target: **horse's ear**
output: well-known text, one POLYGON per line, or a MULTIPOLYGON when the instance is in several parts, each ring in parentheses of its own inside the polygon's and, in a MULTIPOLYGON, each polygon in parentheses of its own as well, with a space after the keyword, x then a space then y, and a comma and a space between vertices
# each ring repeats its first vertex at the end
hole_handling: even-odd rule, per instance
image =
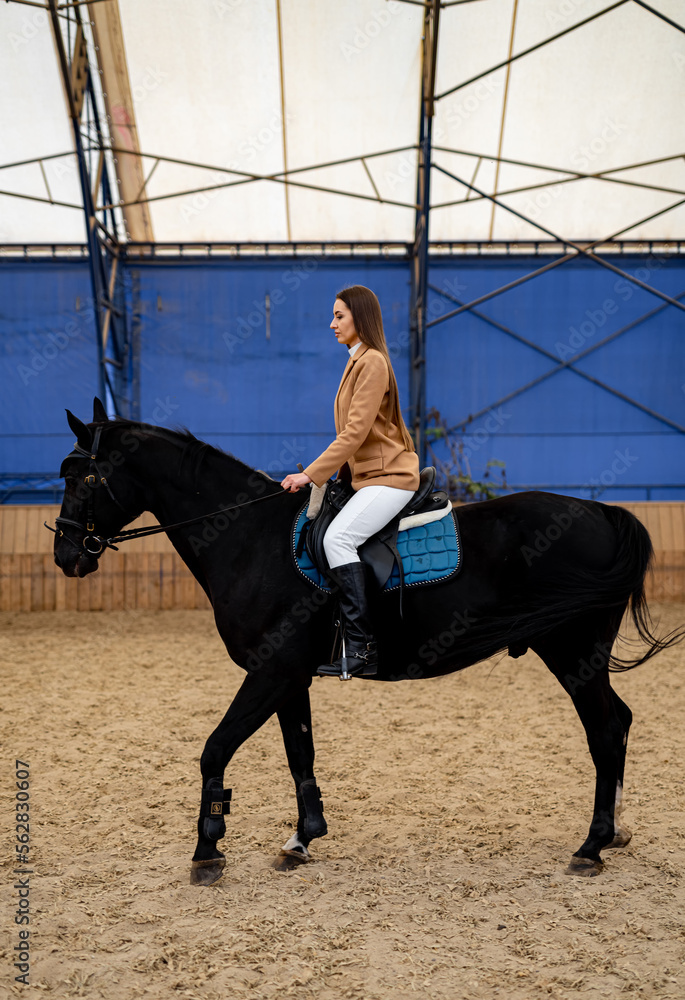
POLYGON ((101 400, 96 396, 93 401, 93 423, 105 422, 109 419, 105 408, 101 400))
POLYGON ((92 436, 90 431, 86 425, 69 410, 66 409, 67 418, 70 427, 76 436, 78 444, 84 449, 89 450, 92 442, 92 436))

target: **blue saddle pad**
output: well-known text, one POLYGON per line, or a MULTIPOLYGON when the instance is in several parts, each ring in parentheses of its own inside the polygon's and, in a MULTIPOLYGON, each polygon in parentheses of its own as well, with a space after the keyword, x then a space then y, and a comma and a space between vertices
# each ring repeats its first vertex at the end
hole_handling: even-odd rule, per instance
MULTIPOLYGON (((397 537, 397 547, 401 557, 404 570, 404 587, 411 587, 440 582, 455 574, 460 567, 462 555, 456 517, 452 514, 435 521, 400 532, 397 537)), ((292 536, 292 548, 294 560, 300 572, 315 586, 323 591, 331 592, 324 575, 313 565, 304 547, 301 557, 297 555, 298 544, 306 520, 307 503, 295 519, 292 536)), ((399 588, 400 576, 396 563, 383 591, 391 591, 399 588)))

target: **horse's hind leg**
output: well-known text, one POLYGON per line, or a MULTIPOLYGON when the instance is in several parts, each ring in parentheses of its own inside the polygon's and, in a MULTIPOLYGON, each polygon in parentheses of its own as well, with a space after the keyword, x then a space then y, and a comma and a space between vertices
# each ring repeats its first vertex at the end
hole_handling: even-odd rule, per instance
POLYGON ((532 645, 570 695, 586 732, 589 748, 596 771, 596 784, 593 816, 587 839, 574 855, 567 870, 568 874, 597 875, 602 869, 601 850, 613 844, 620 830, 615 823, 617 802, 622 788, 627 738, 631 717, 631 712, 612 690, 609 682, 608 661, 618 626, 614 621, 611 625, 595 616, 575 621, 571 627, 558 630, 532 645))
POLYGON ((614 812, 614 839, 606 845, 606 849, 625 847, 631 841, 632 833, 628 828, 620 825, 620 817, 623 806, 623 796, 624 772, 628 734, 632 720, 632 712, 612 688, 611 692, 616 710, 624 730, 622 751, 617 782, 614 812))
POLYGON ((224 770, 238 748, 270 718, 289 697, 292 678, 283 669, 278 676, 274 671, 263 669, 247 675, 224 717, 207 741, 201 759, 203 786, 200 814, 198 821, 198 839, 191 870, 191 884, 210 884, 220 879, 226 858, 217 848, 217 841, 223 837, 226 829, 224 817, 230 810, 230 791, 224 791, 223 782, 224 770))
POLYGON ((284 846, 276 863, 277 869, 284 871, 310 859, 308 847, 312 839, 326 835, 327 829, 320 793, 313 771, 315 754, 312 731, 309 692, 308 687, 302 686, 297 688, 289 699, 277 712, 289 765, 295 785, 298 810, 297 830, 284 846))

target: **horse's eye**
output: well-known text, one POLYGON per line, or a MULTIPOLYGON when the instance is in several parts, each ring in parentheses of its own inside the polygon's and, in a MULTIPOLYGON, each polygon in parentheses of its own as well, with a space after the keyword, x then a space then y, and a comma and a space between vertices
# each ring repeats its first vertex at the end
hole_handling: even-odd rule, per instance
POLYGON ((76 479, 72 476, 66 476, 65 481, 66 487, 70 489, 74 489, 77 484, 76 479))

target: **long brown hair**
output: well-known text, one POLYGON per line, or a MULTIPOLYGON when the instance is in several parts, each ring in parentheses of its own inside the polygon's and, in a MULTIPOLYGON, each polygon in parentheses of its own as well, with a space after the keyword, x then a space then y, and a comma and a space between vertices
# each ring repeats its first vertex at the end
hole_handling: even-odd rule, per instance
POLYGON ((407 450, 413 452, 415 447, 401 413, 398 388, 386 342, 380 305, 377 296, 368 288, 359 284, 338 291, 336 298, 342 300, 350 310, 357 335, 364 344, 380 352, 386 360, 389 374, 389 418, 399 429, 407 450))

